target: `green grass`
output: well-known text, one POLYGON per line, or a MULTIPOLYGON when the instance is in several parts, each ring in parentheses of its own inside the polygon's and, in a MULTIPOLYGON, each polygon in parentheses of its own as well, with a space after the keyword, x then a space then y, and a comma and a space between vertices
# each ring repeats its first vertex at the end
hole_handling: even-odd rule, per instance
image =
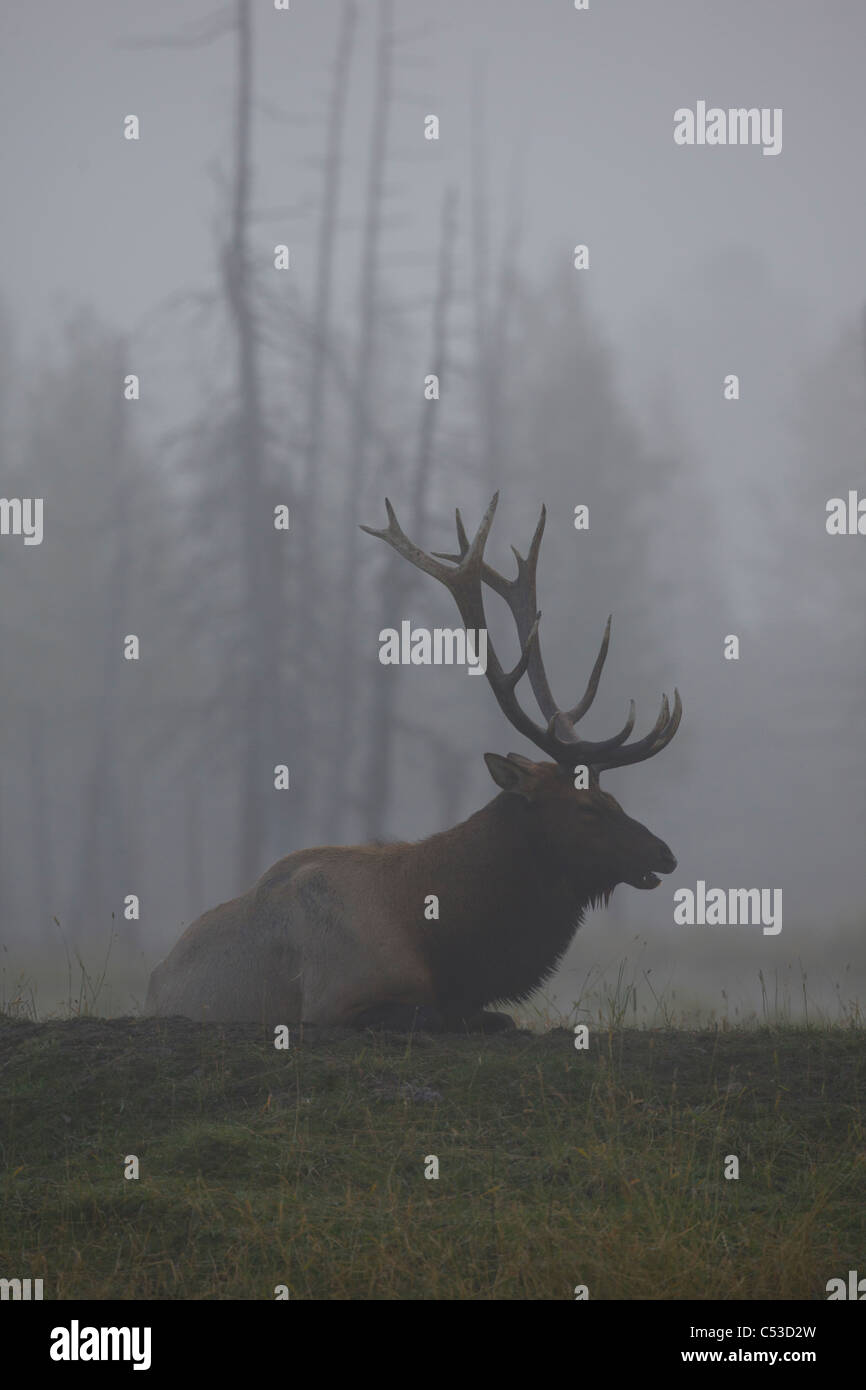
POLYGON ((601 1299, 824 1298, 826 1280, 864 1266, 866 1244, 864 1104, 866 1032, 857 1027, 687 1030, 591 1029, 589 1052, 577 1052, 570 1028, 492 1037, 403 1038, 318 1031, 281 1053, 253 1026, 84 1017, 51 1023, 0 1017, 0 1275, 44 1279, 46 1298, 272 1298, 275 1285, 286 1284, 293 1299, 571 1299, 578 1283, 601 1299), (124 1158, 133 1153, 140 1159, 140 1179, 123 1178, 124 1158), (740 1158, 739 1180, 722 1176, 727 1154, 740 1158), (424 1179, 425 1156, 439 1158, 439 1180, 424 1179))

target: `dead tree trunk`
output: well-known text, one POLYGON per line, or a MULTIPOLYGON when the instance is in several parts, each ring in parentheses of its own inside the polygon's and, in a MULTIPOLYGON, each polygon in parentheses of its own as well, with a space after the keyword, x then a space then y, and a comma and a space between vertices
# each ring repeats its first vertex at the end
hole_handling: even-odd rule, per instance
POLYGON ((265 806, 272 787, 272 767, 277 750, 275 709, 278 698, 279 666, 276 642, 281 627, 268 623, 275 594, 274 533, 265 490, 265 446, 258 330, 248 244, 251 195, 252 27, 250 0, 237 0, 237 87, 234 135, 234 158, 229 237, 223 256, 224 289, 236 339, 238 390, 237 433, 237 507, 241 523, 242 655, 245 665, 241 711, 238 876, 239 885, 247 885, 257 877, 268 855, 265 806))
MULTIPOLYGON (((115 475, 110 531, 114 548, 107 586, 107 604, 104 617, 105 636, 100 684, 94 696, 94 739, 82 797, 81 840, 76 860, 76 875, 64 924, 77 933, 91 925, 99 928, 103 925, 93 914, 105 892, 116 905, 118 894, 138 892, 127 872, 130 861, 125 833, 127 823, 120 780, 114 775, 118 741, 117 733, 123 664, 121 638, 128 608, 131 483, 128 472, 126 403, 121 395, 119 383, 115 383, 107 425, 106 457, 111 460, 115 475)), ((113 362, 128 360, 126 347, 119 340, 110 355, 113 362)), ((127 937, 138 937, 136 924, 127 924, 127 937)))
MULTIPOLYGON (((344 558, 336 655, 340 665, 340 678, 337 684, 333 727, 340 729, 344 748, 352 748, 358 692, 356 686, 358 603, 358 502, 363 496, 368 469, 371 425, 371 392, 374 386, 380 315, 379 282, 388 133, 392 91, 393 0, 380 0, 376 93, 373 117, 360 276, 358 340, 357 344, 350 469, 347 479, 342 543, 344 558)), ((347 799, 345 759, 336 756, 331 760, 326 831, 328 839, 339 840, 343 832, 347 799)))
MULTIPOLYGON (((321 214, 319 224, 317 273, 313 308, 306 451, 303 484, 303 511, 298 531, 298 573, 307 592, 320 595, 319 571, 322 497, 321 474, 323 467, 335 244, 343 160, 343 141, 349 76, 357 15, 355 0, 346 0, 343 9, 335 61, 327 126, 321 214)), ((311 635, 303 650, 303 668, 297 684, 298 725, 304 734, 296 751, 297 783, 307 813, 311 805, 310 772, 310 744, 314 729, 312 692, 321 688, 326 662, 320 639, 314 640, 311 635)))
MULTIPOLYGON (((366 767, 362 785, 366 800, 369 834, 384 834, 391 787, 391 775, 396 724, 395 715, 398 688, 392 670, 381 670, 375 686, 371 718, 366 740, 366 767)), ((456 231, 456 192, 449 188, 443 201, 437 286, 433 307, 431 371, 442 381, 446 373, 448 354, 448 318, 453 296, 453 262, 456 231)), ((441 403, 424 399, 420 411, 418 439, 410 498, 411 534, 418 535, 424 533, 433 462, 436 433, 439 426, 441 403)), ((393 625, 403 618, 417 574, 410 570, 396 578, 389 563, 384 570, 379 604, 381 627, 393 625)))
POLYGON ((509 433, 506 424, 506 412, 510 333, 516 298, 516 272, 521 236, 521 204, 519 175, 515 171, 512 181, 512 203, 504 245, 501 251, 494 303, 491 307, 490 283, 493 253, 491 248, 487 212, 487 170, 484 148, 484 102, 483 85, 479 79, 473 110, 472 162, 474 193, 472 208, 472 226, 477 407, 480 436, 479 472, 485 496, 502 486, 509 433))
POLYGON ((55 939, 51 918, 57 913, 54 841, 49 788, 46 779, 46 764, 45 749, 49 722, 44 708, 41 704, 31 706, 28 717, 30 790, 31 800, 31 824, 33 843, 33 863, 36 880, 34 897, 37 905, 39 940, 44 943, 55 939))

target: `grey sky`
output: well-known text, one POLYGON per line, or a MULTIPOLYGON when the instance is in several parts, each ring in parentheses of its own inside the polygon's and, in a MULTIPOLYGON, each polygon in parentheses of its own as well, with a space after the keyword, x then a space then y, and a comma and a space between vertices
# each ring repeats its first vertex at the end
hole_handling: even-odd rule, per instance
MULTIPOLYGON (((515 147, 525 147, 525 270, 540 276, 579 239, 592 246, 592 292, 609 334, 626 344, 641 310, 673 295, 693 265, 714 249, 742 239, 770 256, 781 285, 803 296, 817 329, 845 315, 861 273, 866 224, 862 159, 862 77, 866 55, 866 7, 854 0, 731 0, 723 6, 691 0, 593 2, 589 13, 576 13, 567 0, 397 0, 400 27, 430 34, 405 46, 398 59, 403 160, 395 171, 395 214, 406 220, 395 238, 395 252, 434 250, 441 185, 454 176, 465 186, 471 91, 485 69, 493 220, 515 147), (720 105, 782 106, 785 144, 779 158, 764 158, 758 149, 680 149, 672 143, 673 111, 702 98, 720 105), (442 117, 442 141, 433 148, 420 138, 420 118, 430 109, 442 117)), ((223 151, 231 78, 227 40, 196 49, 131 51, 115 46, 125 35, 173 33, 219 7, 178 0, 46 0, 5 5, 2 17, 2 286, 26 333, 53 325, 59 302, 87 299, 120 327, 130 327, 164 295, 202 280, 211 252, 210 226, 218 203, 205 166, 223 151), (120 120, 130 110, 142 116, 143 140, 133 147, 120 138, 120 120)), ((317 113, 312 123, 281 126, 263 114, 258 134, 259 195, 264 207, 316 191, 309 158, 321 145, 321 116, 339 8, 335 0, 294 0, 290 14, 278 14, 263 0, 257 9, 257 74, 262 97, 294 113, 317 113)), ((376 4, 361 0, 360 52, 354 78, 352 162, 363 178, 376 4)), ((264 224, 296 246, 298 276, 307 272, 315 242, 315 205, 303 217, 264 224)))

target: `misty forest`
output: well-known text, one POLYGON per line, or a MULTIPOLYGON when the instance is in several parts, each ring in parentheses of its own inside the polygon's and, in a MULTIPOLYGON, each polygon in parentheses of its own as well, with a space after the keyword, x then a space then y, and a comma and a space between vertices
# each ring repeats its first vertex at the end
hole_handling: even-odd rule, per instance
MULTIPOLYGON (((623 884, 584 921, 554 976, 512 1014, 534 1032, 582 1022, 690 1029, 863 1023, 866 794, 866 537, 864 451, 866 436, 866 229, 858 90, 866 22, 859 6, 836 5, 813 49, 811 5, 727 5, 725 25, 690 0, 577 8, 512 0, 334 0, 278 6, 264 0, 94 0, 70 8, 54 1, 3 15, 3 258, 0 264, 0 409, 3 714, 0 786, 0 1010, 16 1022, 141 1016, 150 973, 199 914, 247 890, 278 858, 311 846, 418 840, 468 818, 496 794, 483 754, 543 756, 506 721, 487 684, 457 665, 382 664, 381 631, 459 625, 450 595, 363 528, 385 529, 387 497, 407 535, 428 554, 456 551, 455 508, 472 538, 495 492, 500 497, 485 559, 509 577, 547 507, 537 583, 541 641, 552 690, 578 701, 612 614, 609 656, 582 736, 601 740, 620 728, 634 699, 639 740, 677 687, 685 710, 676 738, 657 759, 605 773, 605 789, 674 850, 677 869, 649 894, 623 884), (674 110, 698 97, 785 110, 783 148, 683 148, 674 140, 674 110), (673 894, 700 885, 774 892, 780 929, 678 923, 673 894), (25 535, 10 499, 43 499, 41 537, 25 535), (832 498, 852 507, 848 534, 827 527, 832 498)), ((522 655, 505 603, 489 595, 490 636, 506 668, 522 655)), ((599 1244, 597 1283, 612 1297, 663 1296, 615 1284, 599 1244)), ((769 1297, 780 1291, 769 1273, 731 1295, 769 1297)), ((178 1293, 155 1283, 141 1297, 198 1297, 194 1273, 178 1293)), ((801 1270, 782 1296, 813 1296, 801 1270)), ((330 1297, 358 1296, 331 1271, 330 1297)), ((90 1296, 113 1297, 108 1273, 90 1296)))
MULTIPOLYGON (((821 1008, 847 1007, 863 983, 863 567, 857 536, 829 537, 825 504, 861 484, 866 372, 865 291, 852 290, 838 315, 812 313, 800 278, 781 273, 773 239, 746 238, 738 217, 714 228, 714 245, 679 242, 675 267, 661 284, 636 210, 629 255, 658 287, 617 326, 623 347, 605 328, 605 298, 621 313, 614 253, 582 191, 584 141, 566 174, 575 193, 555 226, 538 193, 538 132, 500 88, 493 54, 475 53, 465 86, 450 78, 438 143, 424 139, 424 116, 437 107, 436 26, 424 22, 423 6, 331 6, 291 16, 292 34, 242 3, 201 18, 134 27, 138 6, 90 7, 122 89, 125 81, 147 106, 138 141, 89 125, 83 147, 57 156, 89 171, 90 198, 63 188, 20 184, 14 223, 45 217, 39 256, 15 269, 15 280, 50 282, 32 307, 13 279, 11 263, 0 322, 4 488, 8 496, 45 498, 40 546, 3 536, 6 687, 1 808, 4 999, 35 1000, 40 1010, 64 997, 77 951, 95 979, 111 945, 111 1008, 134 1011, 149 969, 183 925, 248 886, 275 858, 320 843, 421 837, 483 805, 492 788, 481 756, 516 741, 483 682, 463 669, 380 665, 379 631, 409 618, 416 625, 453 626, 448 596, 358 528, 385 524, 383 498, 392 500, 407 533, 427 550, 452 550, 458 506, 473 532, 494 490, 502 496, 488 558, 507 574, 511 543, 526 551, 542 502, 549 512, 538 582, 542 633, 554 690, 584 687, 609 612, 611 648, 588 736, 616 729, 635 698, 638 736, 652 725, 662 691, 683 691, 686 714, 676 743, 652 765, 610 773, 606 782, 629 811, 676 845, 677 881, 783 890, 784 928, 778 936, 674 927, 668 886, 651 898, 620 889, 607 912, 588 919, 549 995, 557 1006, 572 1006, 595 968, 603 972, 626 956, 681 1006, 746 1013, 762 1007, 758 971, 794 1012, 802 1007, 802 979, 821 1008), (67 229, 86 240, 100 294, 81 287, 67 229), (724 398, 725 373, 736 371, 741 397, 724 398), (289 789, 274 789, 274 766, 288 767, 289 789), (574 245, 588 245, 587 268, 574 269, 574 245), (739 660, 725 659, 725 638, 739 636, 739 660), (172 218, 187 241, 173 257, 172 218), (124 316, 112 293, 143 311, 124 316), (288 248, 288 269, 275 268, 279 245, 288 248), (585 507, 588 525, 575 530, 575 508, 585 507), (138 636, 139 659, 129 659, 128 635, 138 636)), ((743 150, 753 182, 777 176, 777 163, 743 150)))

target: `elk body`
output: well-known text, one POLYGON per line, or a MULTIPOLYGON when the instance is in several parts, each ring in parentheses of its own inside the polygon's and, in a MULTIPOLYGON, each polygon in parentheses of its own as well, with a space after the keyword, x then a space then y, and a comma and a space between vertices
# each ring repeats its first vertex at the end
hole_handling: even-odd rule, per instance
POLYGON ((540 654, 535 570, 546 516, 543 510, 526 559, 516 551, 518 574, 510 581, 486 564, 484 550, 499 495, 493 499, 471 544, 457 512, 459 554, 436 556, 420 551, 403 533, 389 502, 387 529, 362 528, 388 542, 401 556, 451 589, 466 628, 485 629, 484 585, 506 600, 516 624, 522 654, 512 671, 504 671, 488 639, 486 675, 500 708, 515 728, 551 759, 537 763, 515 753, 483 755, 500 794, 464 822, 418 843, 313 848, 294 853, 274 864, 248 892, 207 912, 193 923, 150 979, 146 1012, 216 1021, 239 1020, 429 1028, 493 1028, 511 1021, 483 1011, 489 1003, 522 1001, 554 971, 589 906, 607 901, 618 883, 651 890, 677 863, 668 846, 627 814, 598 781, 602 771, 651 758, 673 738, 683 711, 677 691, 672 710, 664 696, 657 722, 644 738, 628 743, 634 724, 634 703, 623 729, 608 739, 592 742, 580 738, 575 727, 594 699, 608 647, 610 618, 585 693, 573 708, 561 711, 552 697, 540 654), (526 674, 544 721, 538 723, 517 703, 516 686, 526 674), (439 900, 438 920, 427 920, 423 907, 433 894, 439 900), (586 768, 587 787, 575 789, 577 767, 586 768))

